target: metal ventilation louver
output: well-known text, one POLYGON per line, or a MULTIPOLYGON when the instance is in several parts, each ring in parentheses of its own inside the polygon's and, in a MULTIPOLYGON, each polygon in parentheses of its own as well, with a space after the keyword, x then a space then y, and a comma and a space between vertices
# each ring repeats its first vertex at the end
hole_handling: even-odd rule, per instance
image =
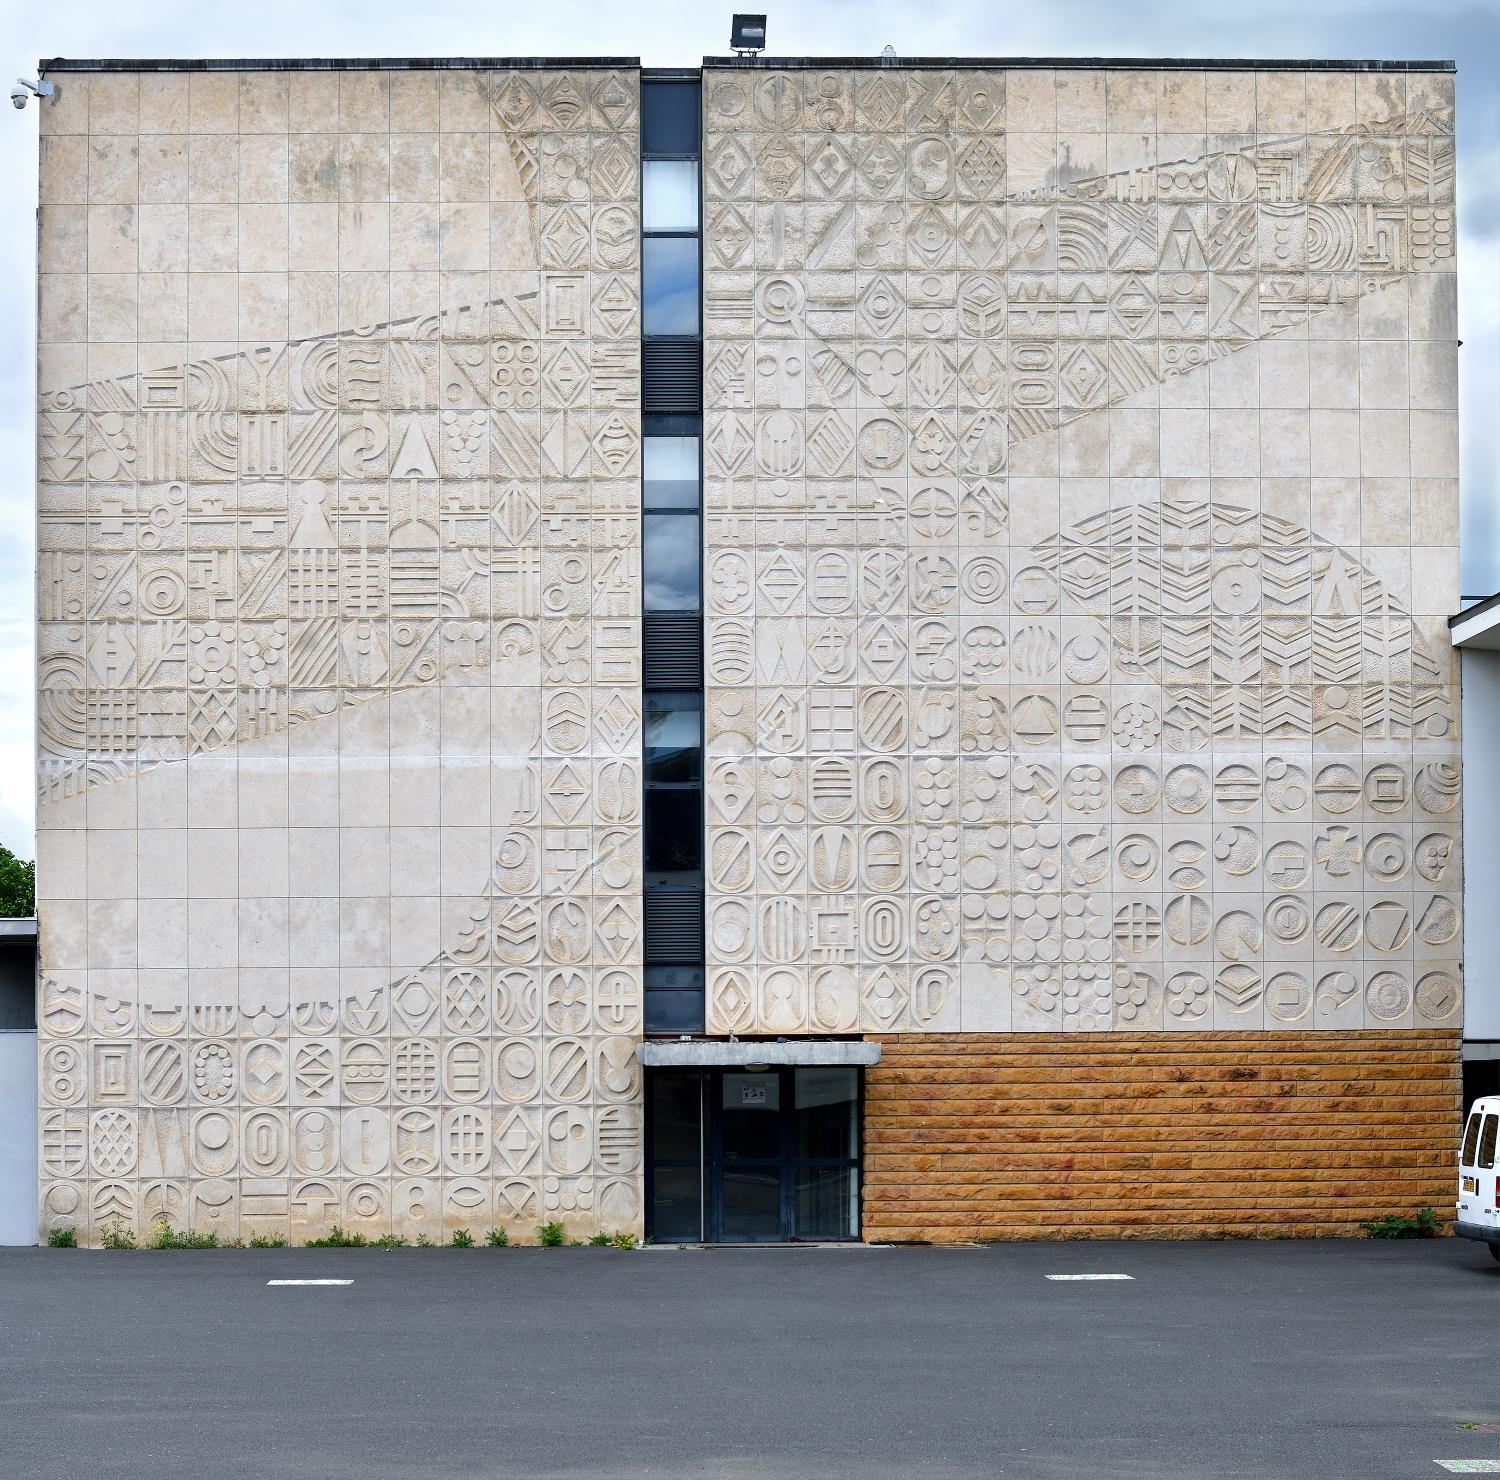
POLYGON ((644 925, 645 959, 648 964, 697 964, 704 960, 704 896, 696 890, 656 889, 648 888, 644 895, 644 925))
POLYGON ((693 690, 703 687, 703 657, 702 620, 699 615, 690 613, 645 613, 643 620, 643 641, 644 687, 648 689, 693 690))
POLYGON ((702 402, 702 343, 694 339, 659 339, 642 341, 642 409, 645 414, 675 414, 698 415, 702 402))

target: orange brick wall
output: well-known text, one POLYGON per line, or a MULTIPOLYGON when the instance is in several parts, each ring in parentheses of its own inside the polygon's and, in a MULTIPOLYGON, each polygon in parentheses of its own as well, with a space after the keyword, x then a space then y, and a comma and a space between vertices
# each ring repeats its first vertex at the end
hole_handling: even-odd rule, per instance
POLYGON ((864 1237, 941 1242, 1015 1238, 1353 1235, 1362 1219, 1432 1206, 1447 1219, 1454 1199, 1460 1080, 1457 1034, 1434 1032, 908 1035, 883 1038, 883 1062, 866 1073, 864 1237))

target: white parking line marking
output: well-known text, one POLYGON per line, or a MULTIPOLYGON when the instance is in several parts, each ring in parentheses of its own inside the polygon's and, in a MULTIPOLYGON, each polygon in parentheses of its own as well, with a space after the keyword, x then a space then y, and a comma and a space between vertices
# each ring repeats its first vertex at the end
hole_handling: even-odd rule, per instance
POLYGON ((1122 1273, 1081 1273, 1077 1274, 1049 1274, 1044 1277, 1051 1281, 1124 1281, 1133 1280, 1132 1276, 1122 1273))
POLYGON ((1476 1459, 1472 1460, 1440 1460, 1434 1461, 1441 1469, 1453 1473, 1481 1473, 1500 1474, 1500 1459, 1476 1459))
POLYGON ((267 1281, 267 1286, 346 1286, 354 1284, 351 1279, 273 1279, 267 1281))

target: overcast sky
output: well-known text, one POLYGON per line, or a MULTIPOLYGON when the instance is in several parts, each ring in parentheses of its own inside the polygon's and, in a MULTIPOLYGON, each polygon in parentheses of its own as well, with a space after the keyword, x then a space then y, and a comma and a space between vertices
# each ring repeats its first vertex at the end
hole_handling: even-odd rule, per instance
MULTIPOLYGON (((888 43, 901 55, 1455 59, 1458 63, 1458 140, 1463 451, 1463 591, 1470 596, 1500 591, 1500 130, 1500 0, 1255 0, 1132 0, 1032 0, 1026 5, 919 0, 802 0, 768 7, 768 56, 876 54, 888 43)), ((37 58, 639 55, 645 65, 689 65, 727 50, 730 8, 684 3, 608 3, 422 0, 398 6, 379 0, 262 0, 254 5, 216 5, 197 0, 72 0, 57 10, 32 0, 0 0, 0 26, 13 72, 34 76, 37 58)), ((0 359, 0 650, 0 841, 30 858, 33 844, 33 789, 34 223, 37 111, 34 105, 0 123, 0 197, 13 205, 0 227, 0 315, 14 351, 0 359)))

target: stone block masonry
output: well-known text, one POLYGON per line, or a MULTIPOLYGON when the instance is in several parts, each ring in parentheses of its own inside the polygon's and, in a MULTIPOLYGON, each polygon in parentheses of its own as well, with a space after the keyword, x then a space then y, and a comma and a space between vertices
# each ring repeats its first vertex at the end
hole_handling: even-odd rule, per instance
POLYGON ((1019 1238, 1353 1236, 1363 1220, 1431 1205, 1444 1217, 1452 1201, 1459 1090, 1456 1034, 1435 1031, 1335 1033, 1218 1032, 1169 1034, 901 1035, 882 1038, 882 1062, 866 1075, 865 1237, 945 1243, 1019 1238))

